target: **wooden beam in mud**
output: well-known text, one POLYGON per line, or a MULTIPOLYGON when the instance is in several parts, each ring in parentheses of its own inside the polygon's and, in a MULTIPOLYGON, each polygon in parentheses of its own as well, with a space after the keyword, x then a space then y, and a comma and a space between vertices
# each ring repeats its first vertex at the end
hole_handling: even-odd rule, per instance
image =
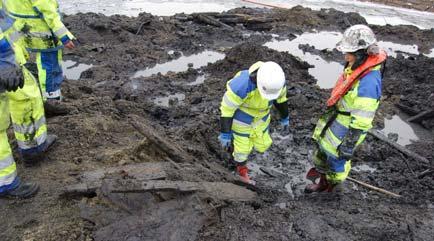
POLYGON ((408 122, 419 122, 432 117, 434 116, 434 110, 430 109, 432 110, 427 110, 420 113, 407 119, 408 122))
POLYGON ((164 171, 166 163, 140 163, 136 164, 99 169, 92 171, 84 172, 78 176, 78 182, 74 184, 66 186, 63 191, 62 195, 67 196, 75 196, 94 195, 98 189, 102 186, 103 180, 106 178, 131 178, 143 180, 159 180, 167 178, 167 173, 164 171))
POLYGON ((255 192, 231 183, 219 182, 200 182, 178 181, 160 181, 120 180, 111 180, 105 184, 108 184, 107 188, 113 193, 138 193, 158 191, 168 191, 186 193, 198 192, 219 200, 230 201, 252 201, 258 196, 255 192))
POLYGON ((233 27, 230 26, 226 24, 211 16, 203 14, 194 14, 195 18, 201 22, 202 22, 209 25, 218 27, 222 27, 229 30, 233 30, 233 27))
POLYGON ((393 147, 399 151, 412 158, 416 160, 425 164, 430 164, 429 160, 422 156, 421 156, 418 154, 411 151, 395 142, 392 141, 387 137, 381 133, 377 130, 371 129, 368 133, 373 136, 382 141, 393 147))

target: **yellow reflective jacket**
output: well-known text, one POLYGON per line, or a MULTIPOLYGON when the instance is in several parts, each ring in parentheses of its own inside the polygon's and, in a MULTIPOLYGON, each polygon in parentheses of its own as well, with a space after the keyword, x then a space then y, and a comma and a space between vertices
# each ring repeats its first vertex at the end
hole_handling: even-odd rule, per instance
MULTIPOLYGON (((265 123, 264 128, 266 128, 269 122, 269 114, 274 101, 267 100, 261 96, 257 88, 256 84, 251 81, 248 69, 237 73, 234 78, 227 82, 227 90, 222 100, 220 108, 221 113, 221 117, 230 117, 234 120, 233 124, 240 127, 238 131, 245 130, 242 132, 247 132, 251 129, 248 126, 258 122, 265 123)), ((281 93, 276 102, 281 103, 287 101, 286 93, 287 91, 285 86, 281 91, 281 93)))
POLYGON ((62 23, 57 0, 2 0, 2 10, 8 18, 14 19, 14 27, 23 35, 25 39, 24 43, 26 48, 31 51, 51 51, 62 47, 62 43, 64 44, 71 40, 75 39, 71 32, 62 23))

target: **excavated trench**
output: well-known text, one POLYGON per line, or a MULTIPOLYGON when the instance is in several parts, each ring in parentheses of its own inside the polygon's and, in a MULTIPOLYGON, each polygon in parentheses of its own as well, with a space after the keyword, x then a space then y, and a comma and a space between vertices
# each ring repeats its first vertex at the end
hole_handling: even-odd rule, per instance
POLYGON ((391 53, 384 82, 382 104, 375 120, 375 127, 426 159, 429 163, 422 163, 370 135, 353 162, 352 177, 399 194, 402 198, 393 198, 348 182, 344 193, 309 195, 303 193, 306 172, 310 167, 313 144, 310 137, 317 118, 322 112, 337 70, 342 64, 342 56, 334 48, 331 39, 323 46, 316 39, 337 37, 349 24, 366 23, 358 14, 327 10, 315 11, 300 7, 287 10, 272 10, 241 8, 222 13, 195 14, 160 17, 144 13, 136 17, 98 15, 90 13, 66 16, 64 21, 81 41, 81 46, 75 51, 66 51, 64 67, 69 71, 63 90, 67 112, 48 119, 49 131, 59 135, 60 139, 44 162, 27 168, 18 160, 20 174, 25 178, 39 182, 42 187, 41 193, 31 200, 0 200, 0 216, 5 221, 0 227, 0 240, 275 240, 431 240, 434 235, 434 174, 419 175, 432 166, 434 155, 433 128, 434 118, 428 116, 417 121, 417 138, 389 127, 389 120, 396 120, 395 115, 405 113, 409 117, 434 108, 434 59, 427 56, 434 47, 434 32, 409 26, 371 26, 391 53), (279 62, 287 75, 291 127, 289 132, 283 132, 273 120, 271 127, 274 144, 265 155, 252 154, 250 164, 257 186, 254 190, 245 189, 225 166, 227 154, 222 151, 217 140, 220 101, 225 89, 225 83, 240 69, 247 68, 258 60, 279 62), (415 45, 418 49, 403 47, 415 45))

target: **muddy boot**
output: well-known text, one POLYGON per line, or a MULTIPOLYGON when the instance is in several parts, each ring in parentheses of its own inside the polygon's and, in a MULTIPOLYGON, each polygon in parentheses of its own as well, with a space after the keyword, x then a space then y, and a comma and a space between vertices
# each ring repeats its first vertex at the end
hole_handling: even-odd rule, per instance
POLYGON ((326 179, 326 176, 323 174, 321 174, 320 177, 320 179, 318 183, 308 184, 305 188, 305 193, 321 192, 326 191, 331 187, 326 179))
POLYGON ((35 183, 27 182, 29 183, 24 183, 20 182, 20 183, 17 187, 12 190, 10 190, 0 194, 1 199, 2 198, 14 198, 23 199, 32 197, 37 194, 39 190, 39 186, 35 183))
POLYGON ((47 99, 45 103, 44 104, 44 108, 46 117, 52 117, 56 116, 65 115, 69 114, 70 110, 60 99, 47 99))
POLYGON ((256 183, 252 180, 250 178, 248 174, 248 167, 244 165, 238 165, 237 168, 237 172, 240 178, 240 180, 244 183, 251 185, 255 185, 256 183))
POLYGON ((316 183, 316 181, 319 177, 320 179, 321 173, 318 172, 315 167, 313 167, 307 172, 306 176, 306 180, 307 179, 311 181, 313 182, 311 183, 316 183))
POLYGON ((24 152, 22 155, 22 157, 26 165, 31 165, 36 163, 37 162, 42 160, 44 156, 44 155, 55 142, 57 140, 57 136, 52 134, 48 134, 50 135, 47 135, 46 140, 41 149, 38 153, 25 154, 24 152))

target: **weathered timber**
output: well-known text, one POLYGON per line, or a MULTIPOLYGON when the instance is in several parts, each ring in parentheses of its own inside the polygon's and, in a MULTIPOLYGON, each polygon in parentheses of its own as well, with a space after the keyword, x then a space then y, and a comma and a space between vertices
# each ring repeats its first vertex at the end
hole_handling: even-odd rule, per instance
POLYGON ((231 201, 251 201, 255 199, 257 195, 256 193, 247 189, 231 183, 219 182, 199 182, 177 181, 158 181, 150 180, 152 181, 129 180, 110 180, 106 184, 108 185, 107 189, 114 193, 137 193, 157 191, 169 191, 183 193, 199 192, 218 200, 231 201))
POLYGON ((415 153, 400 145, 390 140, 384 135, 377 130, 371 129, 368 133, 380 140, 388 144, 409 157, 413 158, 413 159, 423 163, 426 164, 430 164, 429 160, 424 157, 420 156, 419 154, 415 153))
MULTIPOLYGON (((159 152, 163 153, 172 160, 176 162, 190 162, 196 160, 186 152, 178 145, 174 143, 169 143, 166 139, 161 136, 161 133, 156 133, 151 127, 146 125, 140 117, 133 115, 128 115, 128 120, 131 125, 141 134, 149 140, 153 145, 154 149, 159 152)), ((146 145, 150 145, 147 142, 146 145)))
POLYGON ((418 114, 419 112, 420 111, 416 110, 413 108, 409 106, 399 103, 395 104, 395 106, 399 108, 401 110, 409 115, 413 116, 418 114))
POLYGON ((425 120, 429 118, 434 117, 434 110, 431 109, 431 110, 422 111, 422 112, 418 114, 407 119, 408 122, 419 122, 425 120))
POLYGON ((226 24, 211 16, 209 16, 202 14, 196 14, 195 17, 197 20, 206 24, 218 27, 222 27, 229 30, 233 30, 233 27, 230 26, 226 24))
POLYGON ((96 193, 97 189, 101 187, 104 179, 108 177, 115 178, 123 178, 125 177, 143 180, 159 180, 164 179, 168 176, 164 170, 166 163, 139 163, 141 164, 136 164, 121 166, 100 169, 92 171, 88 171, 83 173, 78 176, 78 182, 74 184, 66 186, 63 191, 63 195, 69 196, 92 195, 96 193))

